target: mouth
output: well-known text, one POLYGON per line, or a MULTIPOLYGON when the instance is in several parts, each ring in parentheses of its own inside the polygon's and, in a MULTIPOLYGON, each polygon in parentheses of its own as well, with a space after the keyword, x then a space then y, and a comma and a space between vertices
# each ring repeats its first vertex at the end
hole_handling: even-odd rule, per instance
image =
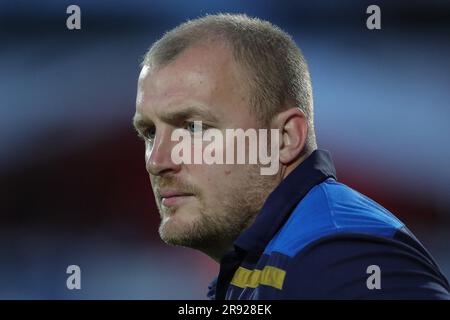
POLYGON ((174 205, 179 205, 184 202, 187 201, 193 197, 195 196, 191 193, 187 193, 175 190, 161 190, 160 195, 160 200, 162 204, 163 205, 167 207, 176 206, 174 205))

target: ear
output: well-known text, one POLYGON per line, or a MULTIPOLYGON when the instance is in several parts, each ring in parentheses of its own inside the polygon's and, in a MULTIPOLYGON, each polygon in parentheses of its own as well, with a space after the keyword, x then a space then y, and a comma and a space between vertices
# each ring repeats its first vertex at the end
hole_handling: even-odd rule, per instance
POLYGON ((299 108, 293 107, 285 110, 279 113, 272 121, 272 127, 278 128, 280 131, 280 146, 279 159, 282 164, 288 165, 298 159, 304 148, 306 143, 308 131, 308 122, 303 112, 299 108))

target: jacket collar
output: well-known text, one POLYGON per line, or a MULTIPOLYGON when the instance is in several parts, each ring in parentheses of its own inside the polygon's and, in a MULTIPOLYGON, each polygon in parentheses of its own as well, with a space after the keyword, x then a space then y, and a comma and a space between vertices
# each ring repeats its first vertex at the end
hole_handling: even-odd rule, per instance
POLYGON ((281 182, 269 196, 260 212, 251 226, 240 235, 234 243, 235 247, 245 250, 249 253, 253 253, 258 255, 263 252, 265 248, 277 232, 284 224, 295 207, 314 186, 331 177, 336 179, 336 175, 335 168, 330 153, 327 151, 318 149, 314 151, 281 182))

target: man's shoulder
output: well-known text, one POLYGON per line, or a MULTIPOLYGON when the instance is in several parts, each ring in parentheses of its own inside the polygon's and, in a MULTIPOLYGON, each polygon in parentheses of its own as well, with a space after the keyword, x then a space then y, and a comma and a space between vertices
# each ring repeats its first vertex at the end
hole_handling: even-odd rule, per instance
POLYGON ((286 273, 282 294, 282 298, 305 299, 450 299, 448 282, 430 256, 398 240, 372 236, 339 234, 320 239, 292 258, 288 258, 284 266, 286 273))
POLYGON ((276 252, 292 257, 320 239, 339 234, 351 234, 373 236, 385 238, 393 238, 398 231, 404 228, 404 224, 391 213, 379 204, 349 187, 330 178, 312 188, 308 193, 298 204, 284 225, 266 247, 265 254, 276 252))
POLYGON ((403 223, 387 210, 369 198, 343 184, 331 179, 327 180, 311 189, 293 211, 289 218, 264 251, 264 263, 278 267, 285 271, 283 285, 283 290, 278 293, 284 298, 413 298, 450 299, 448 283, 431 256, 403 223), (380 268, 383 275, 383 291, 368 290, 366 280, 369 276, 368 268, 374 265, 380 268))

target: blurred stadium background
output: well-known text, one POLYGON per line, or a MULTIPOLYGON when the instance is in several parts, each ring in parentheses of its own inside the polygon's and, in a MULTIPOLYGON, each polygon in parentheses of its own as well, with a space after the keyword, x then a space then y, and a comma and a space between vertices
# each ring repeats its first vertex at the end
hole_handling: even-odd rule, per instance
POLYGON ((399 216, 416 233, 438 261, 446 275, 450 277, 450 164, 450 105, 450 2, 446 1, 246 1, 242 0, 200 1, 87 1, 0 1, 0 299, 204 299, 209 282, 219 268, 205 256, 192 250, 163 245, 157 234, 159 220, 143 161, 143 144, 137 139, 131 126, 140 59, 150 45, 165 31, 188 19, 208 13, 225 12, 243 13, 269 20, 292 34, 309 62, 315 94, 315 119, 319 145, 333 153, 340 180, 375 199, 399 216), (368 31, 365 25, 365 10, 369 4, 378 4, 382 11, 382 31, 368 31), (82 272, 82 289, 71 291, 66 288, 66 267, 71 264, 80 265, 82 272), (75 3, 81 7, 82 27, 79 31, 66 30, 66 7, 75 3))

